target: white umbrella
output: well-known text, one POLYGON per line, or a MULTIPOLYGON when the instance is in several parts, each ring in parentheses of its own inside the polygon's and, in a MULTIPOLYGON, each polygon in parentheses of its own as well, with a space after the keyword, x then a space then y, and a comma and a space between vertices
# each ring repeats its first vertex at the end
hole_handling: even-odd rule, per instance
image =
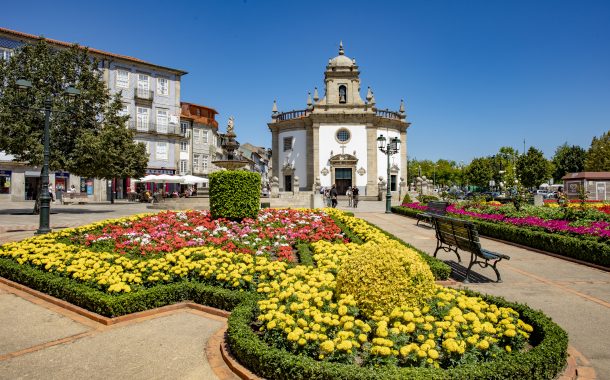
POLYGON ((190 175, 185 175, 181 177, 182 179, 183 180, 179 183, 188 184, 200 184, 207 183, 210 181, 206 178, 190 175))
POLYGON ((148 175, 140 179, 140 182, 153 183, 181 183, 182 179, 182 177, 165 174, 160 174, 162 175, 148 175))

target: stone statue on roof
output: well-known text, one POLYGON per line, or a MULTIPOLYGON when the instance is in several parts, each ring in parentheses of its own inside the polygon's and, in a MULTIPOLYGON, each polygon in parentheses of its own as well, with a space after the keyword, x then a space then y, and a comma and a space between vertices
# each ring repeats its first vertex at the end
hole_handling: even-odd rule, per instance
POLYGON ((227 133, 233 133, 234 129, 234 117, 232 116, 230 116, 228 120, 227 129, 227 133))

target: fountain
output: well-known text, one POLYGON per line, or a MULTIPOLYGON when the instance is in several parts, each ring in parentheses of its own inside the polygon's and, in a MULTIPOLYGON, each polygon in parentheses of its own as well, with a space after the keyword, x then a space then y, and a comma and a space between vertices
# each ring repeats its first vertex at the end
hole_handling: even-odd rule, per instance
POLYGON ((235 139, 236 135, 234 132, 234 119, 232 115, 228 121, 227 128, 227 132, 224 141, 221 146, 226 152, 226 159, 220 160, 212 161, 212 164, 227 170, 234 170, 242 168, 248 164, 249 162, 245 160, 240 157, 236 157, 235 152, 239 147, 239 143, 235 139))

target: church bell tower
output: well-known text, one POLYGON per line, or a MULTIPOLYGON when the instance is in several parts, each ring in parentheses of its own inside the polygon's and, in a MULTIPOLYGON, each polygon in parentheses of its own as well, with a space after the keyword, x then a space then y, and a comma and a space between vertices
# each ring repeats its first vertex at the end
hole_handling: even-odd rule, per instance
POLYGON ((356 108, 366 106, 360 96, 360 84, 359 71, 355 59, 351 59, 345 55, 342 43, 340 43, 339 50, 339 55, 329 60, 325 73, 325 96, 319 104, 329 106, 340 108, 356 108))

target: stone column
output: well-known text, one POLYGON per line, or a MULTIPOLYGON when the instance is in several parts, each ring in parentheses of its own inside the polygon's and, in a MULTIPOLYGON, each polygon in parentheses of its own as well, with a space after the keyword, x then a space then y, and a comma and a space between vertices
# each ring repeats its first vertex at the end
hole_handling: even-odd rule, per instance
POLYGON ((365 194, 360 195, 374 195, 378 190, 376 180, 378 174, 377 171, 377 128, 371 123, 366 124, 367 146, 367 164, 366 162, 367 180, 366 190, 365 194))
POLYGON ((320 171, 321 169, 319 165, 319 132, 320 124, 315 122, 311 128, 311 143, 310 148, 312 153, 311 158, 307 163, 307 167, 308 173, 311 173, 312 177, 317 179, 319 182, 320 171))
MULTIPOLYGON (((278 179, 280 175, 280 164, 279 160, 280 156, 280 152, 281 152, 279 144, 279 133, 277 127, 272 128, 272 176, 278 179)), ((278 185, 279 187, 279 182, 278 185)))
POLYGON ((407 154, 408 156, 407 147, 407 131, 405 130, 400 133, 401 146, 400 149, 400 159, 401 163, 400 172, 401 177, 405 179, 408 179, 408 165, 407 154))
POLYGON ((273 176, 270 181, 270 197, 273 198, 279 198, 279 181, 278 177, 274 176, 273 176))
POLYGON ((293 179, 292 187, 293 193, 294 195, 298 195, 300 190, 299 187, 300 186, 299 181, 299 177, 295 175, 291 178, 293 179))

